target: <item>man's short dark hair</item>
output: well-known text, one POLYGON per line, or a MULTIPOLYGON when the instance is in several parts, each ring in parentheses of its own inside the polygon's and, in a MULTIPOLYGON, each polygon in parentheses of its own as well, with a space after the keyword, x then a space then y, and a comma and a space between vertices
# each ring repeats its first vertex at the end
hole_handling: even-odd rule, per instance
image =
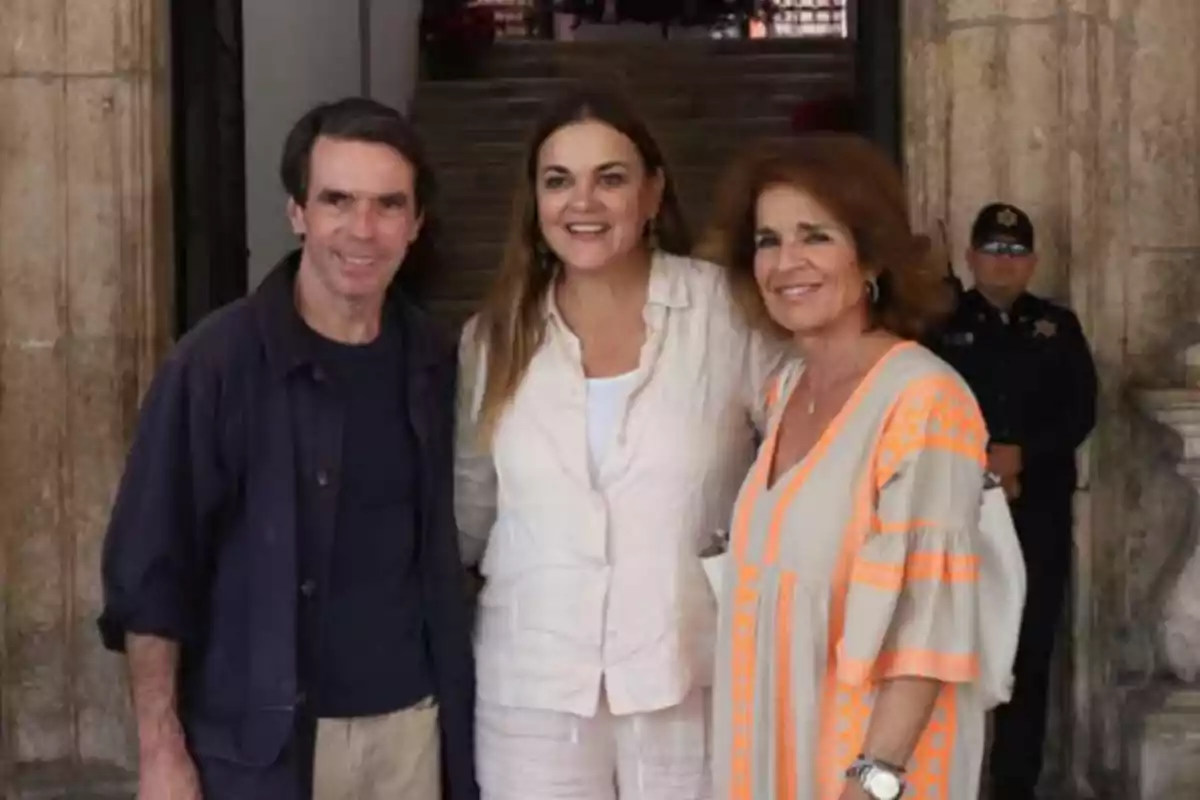
POLYGON ((362 97, 350 97, 318 105, 306 113, 293 127, 286 139, 280 164, 281 181, 289 196, 300 206, 305 206, 308 194, 312 152, 317 139, 324 136, 345 141, 376 143, 390 147, 412 165, 415 173, 415 201, 418 212, 423 212, 432 201, 434 190, 433 176, 417 133, 407 118, 396 110, 373 99, 362 97))
POLYGON ((350 97, 312 107, 293 127, 286 139, 280 164, 280 179, 289 196, 301 207, 307 203, 312 152, 318 138, 325 137, 346 141, 374 143, 388 146, 411 164, 414 171, 415 210, 424 217, 420 235, 410 247, 403 267, 391 286, 403 289, 410 298, 420 302, 431 280, 441 273, 441 259, 438 245, 439 227, 430 210, 435 194, 435 179, 416 130, 404 115, 383 103, 364 97, 350 97))

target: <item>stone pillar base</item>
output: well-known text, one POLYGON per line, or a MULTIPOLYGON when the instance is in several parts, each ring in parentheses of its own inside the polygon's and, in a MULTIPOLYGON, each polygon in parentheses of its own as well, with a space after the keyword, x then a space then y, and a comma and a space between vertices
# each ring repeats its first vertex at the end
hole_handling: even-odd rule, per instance
POLYGON ((1132 800, 1171 800, 1200 797, 1200 687, 1150 689, 1127 704, 1126 747, 1129 781, 1126 792, 1121 795, 1132 800))
POLYGON ((23 766, 17 770, 7 794, 0 793, 7 800, 133 800, 137 792, 137 777, 128 770, 101 764, 93 765, 73 763, 45 762, 40 764, 23 766))

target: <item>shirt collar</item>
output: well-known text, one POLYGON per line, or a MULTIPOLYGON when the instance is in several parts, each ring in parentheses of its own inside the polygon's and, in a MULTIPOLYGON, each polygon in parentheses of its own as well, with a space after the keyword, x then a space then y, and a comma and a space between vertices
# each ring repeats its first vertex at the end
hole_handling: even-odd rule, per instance
MULTIPOLYGON (((686 259, 656 250, 652 258, 651 270, 647 292, 647 306, 677 309, 688 308, 692 302, 687 279, 687 271, 691 263, 686 259)), ((554 290, 546 292, 545 309, 548 318, 561 323, 562 318, 556 302, 554 290)))
POLYGON ((653 258, 648 294, 648 303, 674 309, 682 309, 690 306, 691 300, 687 273, 690 268, 690 260, 660 251, 656 251, 653 258))
MULTIPOLYGON (((256 311, 265 345, 269 368, 274 376, 282 378, 303 367, 315 366, 314 340, 312 333, 296 308, 295 295, 295 279, 299 268, 301 251, 295 250, 285 256, 273 267, 254 292, 251 301, 256 311)), ((421 361, 436 361, 438 354, 435 348, 430 346, 429 337, 409 334, 413 321, 413 309, 400 291, 393 286, 388 292, 385 311, 400 331, 406 354, 414 355, 421 361)))

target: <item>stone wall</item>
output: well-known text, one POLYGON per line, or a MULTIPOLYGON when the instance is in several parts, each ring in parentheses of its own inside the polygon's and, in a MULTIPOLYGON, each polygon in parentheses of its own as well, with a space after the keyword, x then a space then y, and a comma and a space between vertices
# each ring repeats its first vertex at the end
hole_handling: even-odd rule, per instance
MULTIPOLYGON (((1173 330, 1194 316, 1200 297, 1200 200, 1197 196, 1200 6, 1195 0, 907 0, 905 84, 907 159, 914 206, 921 222, 947 221, 956 253, 976 207, 999 196, 1029 209, 1039 226, 1044 264, 1036 287, 1076 307, 1093 342, 1103 382, 1100 428, 1083 458, 1069 711, 1073 747, 1067 763, 1083 791, 1123 785, 1107 779, 1124 771, 1119 697, 1136 693, 1157 668, 1152 633, 1165 578, 1188 527, 1190 491, 1163 454, 1164 436, 1133 412, 1126 387, 1170 384, 1182 376, 1167 355, 1173 330)), ((93 626, 98 604, 98 546, 140 395, 166 340, 165 316, 170 306, 165 0, 0 0, 0 429, 0 796, 53 796, 72 781, 97 791, 131 765, 132 739, 119 660, 101 651, 93 626)))
POLYGON ((1099 429, 1085 450, 1078 506, 1076 584, 1070 629, 1072 681, 1065 701, 1073 750, 1063 755, 1078 789, 1090 793, 1115 784, 1106 778, 1126 771, 1120 698, 1147 682, 1156 670, 1154 632, 1163 581, 1172 555, 1189 532, 1191 492, 1162 453, 1162 433, 1142 423, 1126 391, 1132 385, 1165 385, 1181 379, 1179 366, 1169 358, 1172 333, 1195 316, 1200 298, 1200 197, 1197 192, 1198 136, 1200 5, 1191 0, 910 0, 906 3, 906 143, 911 195, 919 223, 948 222, 953 250, 961 253, 973 213, 986 201, 1003 198, 1028 209, 1037 224, 1042 262, 1034 289, 1071 304, 1080 315, 1095 351, 1102 382, 1099 429))
POLYGON ((40 786, 51 794, 72 782, 98 791, 130 761, 133 751, 120 662, 101 650, 94 623, 100 601, 98 554, 112 493, 125 452, 139 396, 164 343, 169 308, 169 225, 165 0, 0 0, 0 509, 0 797, 22 797, 40 786))

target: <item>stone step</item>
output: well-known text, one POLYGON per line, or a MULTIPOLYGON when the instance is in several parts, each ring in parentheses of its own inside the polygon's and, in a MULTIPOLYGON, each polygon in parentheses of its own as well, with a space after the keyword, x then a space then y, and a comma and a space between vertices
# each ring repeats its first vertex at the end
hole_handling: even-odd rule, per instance
POLYGON ((65 762, 46 762, 44 763, 19 765, 14 772, 7 794, 1 794, 7 800, 133 800, 136 794, 137 784, 136 776, 132 772, 104 764, 65 762))
POLYGON ((784 54, 817 56, 829 53, 853 58, 854 44, 852 40, 835 37, 803 37, 799 38, 740 39, 681 38, 668 41, 625 39, 562 41, 552 41, 532 39, 509 39, 495 42, 486 55, 489 60, 498 61, 508 60, 585 57, 608 57, 617 58, 629 54, 696 54, 717 57, 784 54))
POLYGON ((677 73, 684 75, 710 74, 714 77, 728 74, 773 76, 800 73, 827 74, 843 74, 851 71, 853 67, 849 59, 835 58, 810 59, 787 55, 717 58, 681 58, 674 54, 662 53, 634 60, 578 59, 563 63, 557 62, 513 64, 497 68, 484 67, 470 74, 452 79, 443 79, 432 76, 424 79, 429 86, 448 86, 484 78, 493 80, 602 79, 647 81, 651 83, 671 79, 677 73))
MULTIPOLYGON (((642 96, 637 99, 637 107, 651 122, 687 120, 702 123, 714 121, 765 116, 789 116, 805 101, 825 98, 842 93, 842 88, 831 81, 820 86, 784 86, 765 89, 744 84, 732 85, 727 90, 704 93, 681 92, 650 98, 642 96)), ((470 129, 517 124, 528 126, 536 119, 548 103, 548 97, 531 94, 504 98, 483 97, 466 101, 455 98, 426 97, 415 106, 414 121, 419 125, 434 127, 439 130, 450 128, 470 129)))
POLYGON ((430 298, 423 303, 428 310, 442 321, 442 323, 456 333, 479 309, 480 304, 476 302, 446 302, 434 298, 430 298))
POLYGON ((446 277, 432 280, 429 285, 429 294, 440 301, 451 302, 475 302, 482 298, 491 287, 499 261, 500 249, 496 248, 490 259, 485 261, 470 263, 447 258, 447 263, 454 271, 447 271, 446 277))
MULTIPOLYGON (((635 73, 681 67, 693 74, 698 69, 717 71, 775 72, 809 68, 821 69, 846 67, 853 62, 853 46, 844 40, 813 40, 776 41, 768 44, 722 40, 677 40, 669 42, 529 42, 498 43, 484 55, 477 68, 479 74, 500 78, 517 77, 556 77, 599 69, 635 73)), ((433 81, 429 83, 453 83, 457 81, 433 81)))
MULTIPOLYGON (((670 164, 713 165, 713 160, 723 161, 728 154, 759 139, 787 136, 791 129, 791 119, 785 116, 706 121, 702 124, 684 120, 653 126, 652 130, 670 164)), ((520 164, 529 130, 529 124, 497 125, 489 128, 449 130, 445 127, 428 124, 418 126, 435 169, 461 164, 506 163, 515 166, 520 164)))
POLYGON ((804 91, 810 94, 852 90, 853 74, 849 68, 816 70, 799 66, 788 67, 773 73, 756 73, 733 69, 713 72, 711 66, 699 65, 694 67, 659 65, 654 69, 639 74, 625 75, 608 72, 584 73, 569 77, 514 78, 490 76, 477 79, 441 82, 422 80, 417 89, 414 100, 414 115, 420 115, 429 104, 494 101, 516 98, 536 98, 549 99, 578 84, 593 82, 600 85, 610 85, 629 92, 639 104, 649 104, 659 98, 721 96, 725 92, 753 91, 765 94, 780 91, 804 91))
MULTIPOLYGON (((434 162, 432 168, 438 183, 438 195, 442 198, 452 198, 456 201, 470 201, 482 194, 490 198, 501 196, 509 199, 518 182, 523 180, 523 148, 514 144, 504 152, 510 157, 476 161, 474 154, 464 151, 463 157, 456 162, 447 159, 434 162)), ((673 181, 682 188, 701 183, 707 185, 724 172, 734 155, 751 141, 769 141, 772 137, 756 137, 743 140, 702 144, 690 144, 686 149, 665 141, 663 146, 673 181), (684 158, 687 154, 695 157, 684 158)), ((495 145, 493 152, 500 150, 500 145, 495 145)))

